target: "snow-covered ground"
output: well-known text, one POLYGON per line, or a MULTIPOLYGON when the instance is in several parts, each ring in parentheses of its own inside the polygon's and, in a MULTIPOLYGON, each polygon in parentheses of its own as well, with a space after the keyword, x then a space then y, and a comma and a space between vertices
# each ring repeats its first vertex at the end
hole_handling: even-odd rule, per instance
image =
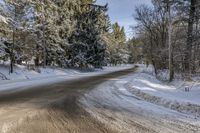
POLYGON ((200 132, 200 99, 199 101, 200 93, 200 85, 198 81, 192 82, 187 82, 179 80, 180 81, 176 80, 171 83, 163 82, 159 81, 151 74, 152 69, 151 67, 147 68, 141 64, 136 72, 120 78, 112 79, 109 81, 100 85, 95 89, 91 91, 84 95, 80 100, 80 104, 94 117, 98 119, 102 122, 114 129, 120 130, 122 132, 151 132, 174 133, 181 133, 200 132), (185 92, 185 86, 186 84, 193 88, 189 92, 185 92))
POLYGON ((136 96, 146 101, 159 105, 184 113, 195 115, 196 117, 200 117, 200 98, 199 100, 200 94, 200 81, 196 80, 197 81, 190 81, 174 80, 174 81, 170 83, 157 80, 153 75, 149 74, 149 70, 152 70, 149 68, 145 68, 144 66, 140 66, 138 71, 134 74, 127 78, 127 81, 129 81, 125 86, 128 90, 136 96), (189 92, 185 90, 187 89, 185 88, 189 88, 189 92))
POLYGON ((112 72, 126 69, 131 68, 134 66, 132 65, 126 65, 111 67, 105 67, 102 69, 98 69, 92 72, 82 72, 78 70, 69 69, 53 68, 39 68, 39 72, 31 70, 26 70, 28 69, 24 66, 17 65, 14 69, 14 73, 12 74, 9 73, 9 71, 8 64, 0 64, 0 92, 5 91, 19 89, 23 89, 29 87, 37 86, 39 85, 52 84, 58 82, 75 79, 83 77, 92 76, 109 73, 112 72))

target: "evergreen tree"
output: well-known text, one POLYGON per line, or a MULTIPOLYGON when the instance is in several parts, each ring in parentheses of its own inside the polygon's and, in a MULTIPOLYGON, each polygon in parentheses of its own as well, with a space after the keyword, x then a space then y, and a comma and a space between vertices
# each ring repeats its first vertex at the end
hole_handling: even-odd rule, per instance
POLYGON ((111 55, 115 55, 117 60, 121 58, 122 55, 117 55, 118 51, 123 51, 119 45, 125 46, 125 37, 124 28, 119 27, 119 29, 114 36, 109 30, 111 26, 107 12, 108 10, 108 5, 103 6, 95 5, 95 0, 61 0, 57 1, 53 0, 29 0, 25 1, 23 0, 3 0, 1 1, 6 3, 0 7, 0 25, 5 25, 0 27, 0 31, 1 43, 0 47, 1 55, 1 59, 8 60, 7 58, 10 57, 11 63, 11 72, 13 72, 13 67, 14 63, 21 64, 25 62, 27 64, 35 64, 35 66, 43 65, 45 67, 46 65, 50 66, 51 65, 63 67, 76 67, 81 68, 98 67, 102 67, 102 65, 106 65, 107 61, 114 57, 109 56, 111 55), (6 9, 4 9, 4 5, 6 5, 6 9), (116 36, 116 40, 112 38, 116 36), (115 49, 114 52, 110 49, 115 49))
POLYGON ((111 35, 113 42, 113 44, 109 44, 112 46, 108 46, 109 49, 108 50, 110 54, 110 63, 115 65, 119 64, 128 63, 129 57, 129 52, 127 48, 126 41, 126 37, 124 27, 121 27, 118 23, 114 23, 112 26, 112 30, 111 35))
POLYGON ((120 27, 118 23, 116 22, 117 23, 113 24, 112 29, 114 38, 120 43, 125 43, 126 39, 126 37, 124 27, 120 27))
POLYGON ((72 43, 71 50, 71 56, 70 54, 71 59, 70 63, 74 66, 83 68, 87 68, 91 66, 97 67, 101 67, 103 65, 105 54, 105 46, 101 40, 101 26, 99 23, 98 19, 101 14, 102 11, 108 11, 104 8, 108 8, 106 7, 102 7, 94 5, 92 3, 90 4, 82 5, 81 10, 83 12, 78 15, 77 27, 77 29, 72 35, 70 43, 72 43))
POLYGON ((26 20, 26 12, 27 2, 22 0, 6 0, 8 1, 4 1, 4 11, 6 14, 7 20, 9 20, 7 23, 8 28, 6 32, 6 47, 8 47, 7 52, 9 53, 10 63, 10 73, 13 73, 13 68, 15 62, 16 64, 16 60, 21 56, 19 52, 19 48, 20 50, 22 46, 22 42, 20 42, 20 37, 19 33, 23 30, 28 30, 22 26, 26 25, 25 24, 26 20))

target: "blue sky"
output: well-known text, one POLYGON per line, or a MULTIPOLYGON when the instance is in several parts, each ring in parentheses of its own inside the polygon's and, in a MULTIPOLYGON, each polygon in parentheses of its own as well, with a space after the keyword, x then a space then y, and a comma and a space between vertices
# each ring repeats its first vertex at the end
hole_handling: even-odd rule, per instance
POLYGON ((97 0, 97 4, 104 5, 107 3, 109 4, 109 10, 108 12, 112 23, 117 22, 122 26, 124 26, 126 31, 127 36, 129 39, 132 35, 132 31, 130 27, 130 26, 135 24, 133 17, 135 6, 142 4, 146 4, 151 5, 151 0, 97 0))

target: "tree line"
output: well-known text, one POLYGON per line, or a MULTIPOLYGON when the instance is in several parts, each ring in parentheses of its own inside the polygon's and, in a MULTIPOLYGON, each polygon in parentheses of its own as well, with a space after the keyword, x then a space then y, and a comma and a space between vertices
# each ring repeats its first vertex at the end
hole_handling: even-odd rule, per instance
POLYGON ((119 26, 118 23, 112 25, 107 12, 109 8, 107 4, 103 6, 96 5, 94 0, 17 0, 1 0, 0 5, 0 61, 10 61, 10 72, 12 73, 15 64, 32 64, 37 67, 40 66, 50 66, 69 67, 86 69, 89 68, 100 68, 105 65, 110 64, 115 64, 127 63, 129 59, 129 53, 125 43, 126 39, 124 28, 119 26))
POLYGON ((156 76, 160 71, 169 70, 169 81, 173 80, 174 76, 174 73, 181 73, 183 77, 188 78, 192 75, 200 72, 200 24, 200 2, 197 0, 186 0, 182 1, 178 0, 152 0, 153 6, 144 5, 136 6, 134 17, 138 24, 134 28, 137 32, 137 37, 130 40, 129 44, 139 50, 135 52, 135 61, 142 60, 147 64, 152 64, 154 67, 156 76))

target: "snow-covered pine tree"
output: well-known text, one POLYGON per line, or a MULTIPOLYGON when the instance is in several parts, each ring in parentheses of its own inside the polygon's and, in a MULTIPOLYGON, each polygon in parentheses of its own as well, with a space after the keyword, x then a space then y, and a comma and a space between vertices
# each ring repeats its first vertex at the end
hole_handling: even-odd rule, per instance
MULTIPOLYGON (((37 39, 39 39, 38 42, 39 45, 36 47, 44 49, 43 50, 42 53, 43 60, 42 61, 43 66, 54 64, 55 60, 54 55, 56 55, 55 51, 59 46, 57 42, 59 41, 58 31, 56 26, 56 20, 58 15, 57 11, 57 7, 54 1, 48 0, 41 0, 43 1, 37 0, 31 0, 31 4, 32 4, 35 10, 35 32, 41 37, 37 39), (41 38, 42 40, 43 41, 39 41, 41 38)), ((36 62, 40 61, 39 60, 37 56, 36 61, 36 62)), ((35 63, 37 64, 39 63, 35 63)))
POLYGON ((8 25, 8 21, 5 10, 5 1, 3 0, 0 2, 0 60, 5 60, 7 58, 8 54, 6 51, 7 47, 4 43, 4 42, 6 38, 6 36, 9 30, 8 25))
POLYGON ((105 54, 105 45, 104 45, 102 40, 101 39, 101 27, 100 27, 98 19, 101 14, 102 11, 107 11, 103 8, 107 8, 105 7, 97 6, 92 3, 88 3, 88 4, 83 3, 81 6, 81 10, 80 14, 76 15, 78 16, 77 29, 73 34, 70 40, 71 45, 70 50, 71 48, 71 53, 70 57, 71 59, 70 63, 74 66, 76 67, 87 68, 91 66, 94 67, 100 67, 103 65, 105 54))
POLYGON ((61 0, 55 2, 58 8, 57 9, 58 14, 60 14, 57 17, 56 22, 59 39, 59 43, 58 41, 60 47, 58 51, 57 49, 57 59, 56 63, 60 66, 63 67, 67 67, 69 66, 68 62, 69 56, 69 46, 70 48, 69 41, 70 36, 71 38, 72 33, 75 29, 76 27, 76 23, 77 21, 75 16, 78 11, 79 11, 80 1, 78 0, 72 0, 74 1, 68 0, 61 0))
POLYGON ((14 64, 16 61, 17 57, 20 57, 19 50, 20 49, 22 48, 22 42, 20 42, 20 34, 21 32, 26 30, 26 28, 22 26, 25 25, 26 19, 26 8, 27 4, 26 1, 22 0, 8 0, 6 1, 2 1, 3 3, 3 8, 4 14, 6 14, 7 19, 7 23, 6 27, 8 28, 6 31, 6 35, 4 39, 6 41, 5 44, 7 48, 8 46, 7 52, 9 53, 10 63, 10 73, 13 73, 13 68, 14 64))
POLYGON ((108 46, 108 50, 107 50, 109 54, 109 58, 110 62, 109 63, 114 65, 119 64, 128 63, 129 59, 129 52, 127 48, 126 41, 126 37, 124 27, 122 27, 117 23, 116 23, 112 25, 112 30, 110 34, 110 35, 105 36, 104 38, 108 38, 109 36, 110 40, 106 39, 107 40, 107 44, 109 44, 108 46))

